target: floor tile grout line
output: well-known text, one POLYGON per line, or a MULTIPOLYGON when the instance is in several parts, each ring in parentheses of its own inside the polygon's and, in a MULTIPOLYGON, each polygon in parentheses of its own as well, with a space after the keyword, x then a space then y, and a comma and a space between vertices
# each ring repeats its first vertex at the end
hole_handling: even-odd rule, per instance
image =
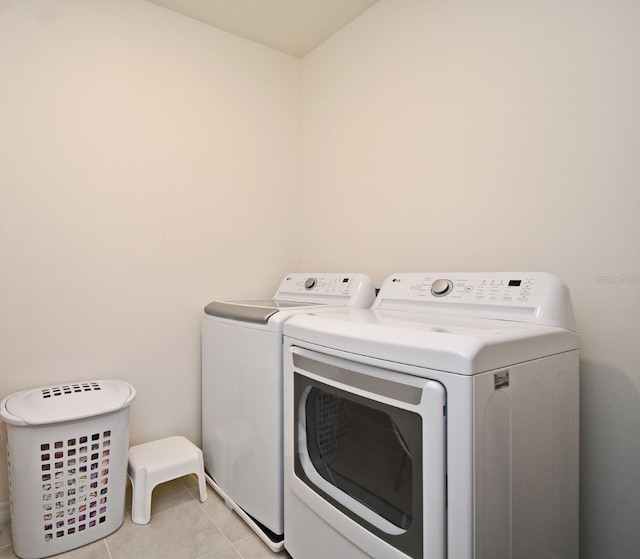
MULTIPOLYGON (((184 476, 180 481, 188 492, 200 506, 205 514, 227 540, 231 546, 241 559, 245 558, 235 544, 250 540, 256 536, 252 533, 234 542, 229 539, 225 533, 208 512, 199 498, 199 488, 194 489, 192 491, 184 480, 188 476, 184 476)), ((232 509, 228 507, 231 513, 235 515, 245 526, 246 524, 238 514, 232 509)), ((211 491, 212 494, 218 496, 215 492, 211 491)), ((206 490, 209 491, 208 485, 206 490)), ((203 558, 197 558, 200 559, 204 559, 204 555, 203 558)), ((191 475, 195 477, 195 474, 191 475)))
MULTIPOLYGON (((242 556, 237 549, 234 544, 225 533, 208 512, 204 506, 204 504, 197 499, 196 500, 205 515, 223 536, 229 544, 236 552, 241 558, 242 556)), ((222 549, 224 548, 219 548, 222 549)))
POLYGON ((221 551, 230 547, 237 553, 240 559, 244 559, 243 557, 233 545, 233 544, 228 545, 230 546, 226 546, 209 552, 204 555, 194 558, 197 559, 206 559, 209 557, 211 557, 221 551))
POLYGON ((195 558, 196 559, 206 559, 206 557, 210 556, 230 546, 239 556, 242 559, 243 557, 226 534, 207 511, 203 502, 200 500, 199 487, 196 496, 195 489, 193 492, 185 481, 190 475, 181 477, 179 479, 183 487, 189 495, 196 503, 204 514, 228 543, 228 545, 220 547, 220 548, 210 551, 203 555, 195 558))
MULTIPOLYGON (((209 513, 206 509, 203 503, 190 492, 187 486, 187 489, 199 505, 202 510, 207 517, 212 523, 220 532, 229 543, 229 545, 236 553, 241 559, 244 559, 244 557, 240 550, 236 546, 236 544, 252 539, 255 535, 250 534, 242 538, 235 542, 231 541, 223 530, 209 513)), ((232 513, 237 516, 235 512, 231 509, 228 510, 232 513)), ((205 559, 207 555, 197 558, 200 559, 205 559)), ((244 523, 238 515, 238 520, 244 523)), ((225 548, 220 548, 218 551, 225 548)))
POLYGON ((106 549, 107 553, 109 559, 114 559, 111 553, 107 540, 107 538, 103 538, 103 540, 102 540, 106 549))
MULTIPOLYGON (((230 540, 224 532, 207 511, 203 505, 203 503, 196 499, 205 514, 227 540, 231 546, 241 559, 244 559, 244 556, 241 552, 236 545, 237 544, 254 539, 255 537, 262 544, 261 540, 252 533, 234 542, 230 540)), ((205 556, 196 559, 204 559, 206 555, 205 556)), ((236 513, 230 509, 231 512, 235 515, 236 513)), ((239 520, 244 523, 240 517, 238 516, 239 520)))
MULTIPOLYGON (((196 496, 195 489, 191 492, 189 485, 184 480, 185 475, 180 481, 185 489, 196 502, 205 515, 225 539, 229 545, 210 552, 195 559, 204 559, 208 556, 221 550, 227 547, 231 547, 241 559, 243 559, 243 556, 221 527, 217 523, 207 510, 202 501, 200 501, 199 494, 199 487, 196 496)), ((252 536, 249 536, 238 541, 244 541, 252 536)), ((232 513, 234 512, 230 509, 232 513)))

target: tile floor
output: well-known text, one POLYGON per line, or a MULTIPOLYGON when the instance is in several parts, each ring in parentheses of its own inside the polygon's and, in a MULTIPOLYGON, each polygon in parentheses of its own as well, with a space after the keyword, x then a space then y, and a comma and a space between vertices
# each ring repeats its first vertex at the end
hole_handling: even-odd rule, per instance
MULTIPOLYGON (((129 485, 127 491, 125 519, 120 529, 103 539, 83 547, 55 556, 60 559, 290 559, 286 552, 273 553, 224 502, 215 491, 208 487, 208 500, 203 503, 199 502, 197 483, 190 475, 176 480, 158 485, 153 492, 151 522, 146 525, 136 525, 131 520, 130 512, 131 494, 129 485)), ((0 559, 16 559, 11 543, 10 523, 0 523, 0 559)))

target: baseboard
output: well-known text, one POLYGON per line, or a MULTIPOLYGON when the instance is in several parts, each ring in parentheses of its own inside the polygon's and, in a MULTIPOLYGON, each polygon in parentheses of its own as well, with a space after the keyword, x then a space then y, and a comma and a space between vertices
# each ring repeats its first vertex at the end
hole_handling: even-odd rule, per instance
POLYGON ((0 503, 0 523, 7 522, 11 521, 10 520, 10 505, 9 501, 4 503, 0 503))

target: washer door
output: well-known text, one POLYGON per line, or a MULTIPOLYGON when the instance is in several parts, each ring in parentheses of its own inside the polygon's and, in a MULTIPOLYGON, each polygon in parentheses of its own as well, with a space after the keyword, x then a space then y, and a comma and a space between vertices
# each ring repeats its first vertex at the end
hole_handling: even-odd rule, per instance
POLYGON ((445 527, 445 392, 443 386, 437 382, 351 362, 296 347, 294 351, 294 466, 296 476, 319 496, 368 531, 408 556, 418 559, 444 557, 445 527))

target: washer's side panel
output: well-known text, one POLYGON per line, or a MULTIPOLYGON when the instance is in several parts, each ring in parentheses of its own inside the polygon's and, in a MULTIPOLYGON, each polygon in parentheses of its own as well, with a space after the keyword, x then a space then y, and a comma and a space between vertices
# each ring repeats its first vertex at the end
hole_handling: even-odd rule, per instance
POLYGON ((278 332, 242 325, 236 325, 204 317, 202 323, 202 436, 205 467, 210 476, 234 502, 276 534, 282 534, 284 530, 282 498, 283 487, 282 456, 282 405, 274 405, 282 399, 282 335, 278 332))
POLYGON ((531 559, 545 557, 563 559, 578 559, 579 407, 578 350, 476 376, 474 380, 475 402, 475 559, 531 559))

